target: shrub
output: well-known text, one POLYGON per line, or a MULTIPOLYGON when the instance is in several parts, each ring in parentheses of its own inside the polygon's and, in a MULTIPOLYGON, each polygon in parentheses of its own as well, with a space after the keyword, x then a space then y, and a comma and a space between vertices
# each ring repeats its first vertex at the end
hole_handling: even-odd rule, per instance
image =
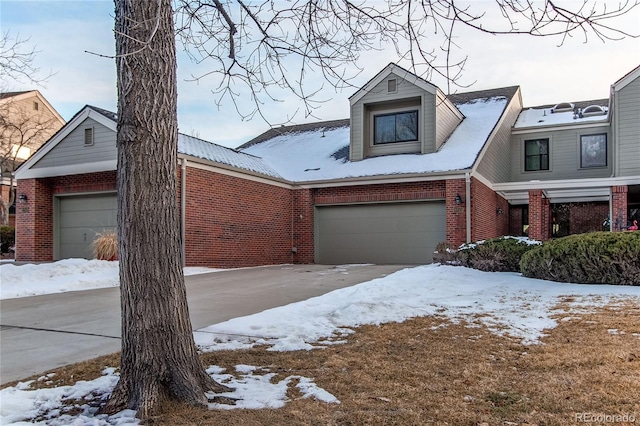
POLYGON ((509 237, 507 236, 478 242, 473 244, 462 246, 459 252, 462 252, 459 257, 462 264, 469 267, 489 272, 520 272, 520 262, 522 255, 541 243, 525 238, 509 237))
POLYGON ((8 226, 0 226, 0 253, 8 253, 13 246, 14 248, 15 242, 15 228, 8 226))
POLYGON ((433 257, 433 261, 436 263, 454 265, 458 265, 457 254, 458 247, 454 245, 445 242, 441 242, 437 244, 433 257))
POLYGON ((574 235, 547 242, 542 246, 536 248, 523 255, 521 262, 521 269, 523 276, 561 282, 569 282, 591 284, 607 284, 640 285, 640 232, 595 232, 591 233, 574 235))
POLYGON ((113 231, 104 231, 104 232, 96 234, 96 238, 94 240, 92 244, 93 253, 95 258, 99 260, 117 260, 118 255, 118 251, 117 236, 113 231))
POLYGON ((434 254, 434 261, 445 264, 459 265, 490 272, 520 272, 520 260, 523 254, 531 249, 536 245, 541 243, 536 241, 523 238, 507 236, 463 245, 458 248, 452 246, 445 243, 439 243, 434 254))

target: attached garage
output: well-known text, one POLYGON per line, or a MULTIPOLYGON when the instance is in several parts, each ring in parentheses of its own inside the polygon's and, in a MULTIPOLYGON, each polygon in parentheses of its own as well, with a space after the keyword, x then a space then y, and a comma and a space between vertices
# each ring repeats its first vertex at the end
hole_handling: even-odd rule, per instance
POLYGON ((317 206, 315 210, 315 263, 327 264, 366 263, 385 264, 425 264, 433 262, 433 253, 437 244, 445 240, 446 234, 445 205, 444 201, 391 203, 327 206, 317 206))
POLYGON ((117 198, 115 193, 91 194, 56 197, 54 203, 54 217, 55 221, 54 232, 54 260, 69 258, 84 258, 89 259, 93 258, 91 246, 96 234, 106 231, 115 231, 117 223, 117 198))

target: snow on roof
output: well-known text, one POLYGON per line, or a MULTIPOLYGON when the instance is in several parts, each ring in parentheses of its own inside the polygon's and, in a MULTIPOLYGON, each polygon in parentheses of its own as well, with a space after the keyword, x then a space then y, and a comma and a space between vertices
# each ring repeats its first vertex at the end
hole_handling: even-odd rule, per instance
POLYGON ((350 134, 348 126, 327 129, 319 128, 308 131, 293 132, 276 136, 263 142, 246 147, 243 151, 261 158, 287 180, 299 182, 385 175, 439 172, 455 171, 472 167, 479 153, 502 114, 508 102, 508 98, 501 96, 477 99, 456 105, 465 118, 438 152, 427 154, 403 154, 374 157, 352 162, 348 160, 350 134))
POLYGON ((208 160, 238 168, 263 174, 269 176, 278 178, 282 177, 277 172, 266 164, 263 160, 252 155, 221 146, 195 137, 179 134, 178 141, 178 152, 187 155, 208 160))
POLYGON ((559 112, 552 112, 552 107, 535 107, 522 110, 518 117, 514 126, 515 129, 524 128, 531 128, 564 125, 572 125, 602 121, 608 121, 608 100, 597 100, 578 103, 574 104, 576 112, 588 106, 596 105, 601 107, 605 113, 604 115, 599 115, 581 116, 573 111, 559 112))

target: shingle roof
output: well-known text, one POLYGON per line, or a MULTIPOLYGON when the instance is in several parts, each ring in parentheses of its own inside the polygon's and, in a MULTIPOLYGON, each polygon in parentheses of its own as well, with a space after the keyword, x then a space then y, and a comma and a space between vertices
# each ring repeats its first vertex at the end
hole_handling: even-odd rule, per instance
POLYGON ((350 126, 350 120, 348 119, 342 119, 302 124, 286 126, 274 127, 268 130, 262 134, 236 148, 241 150, 283 134, 313 131, 323 129, 327 130, 337 128, 350 126))

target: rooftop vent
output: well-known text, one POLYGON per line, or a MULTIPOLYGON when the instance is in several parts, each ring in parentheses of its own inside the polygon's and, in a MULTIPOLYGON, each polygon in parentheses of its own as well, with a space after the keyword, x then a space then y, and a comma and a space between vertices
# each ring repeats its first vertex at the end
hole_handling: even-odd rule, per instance
POLYGON ((604 115, 606 114, 606 110, 602 106, 596 105, 590 105, 582 110, 582 116, 591 116, 604 115))
POLYGON ((566 112, 573 111, 575 105, 567 102, 556 104, 551 110, 552 113, 566 112))

